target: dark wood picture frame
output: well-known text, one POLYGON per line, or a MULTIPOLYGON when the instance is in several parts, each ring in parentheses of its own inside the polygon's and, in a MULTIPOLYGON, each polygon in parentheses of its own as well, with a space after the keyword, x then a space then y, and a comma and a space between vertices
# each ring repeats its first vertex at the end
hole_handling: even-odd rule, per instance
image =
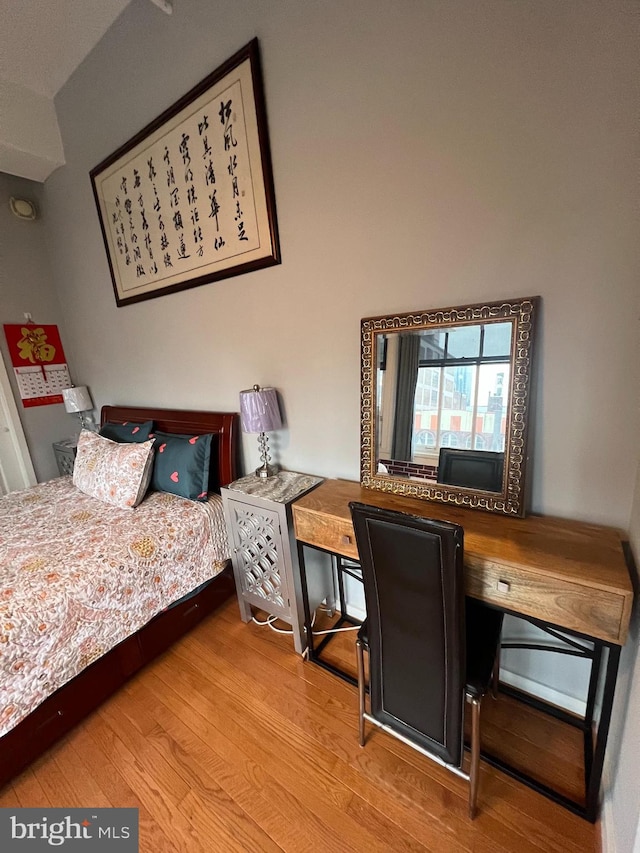
POLYGON ((122 306, 281 263, 272 170, 258 42, 255 38, 91 171, 90 175, 117 305, 122 306))

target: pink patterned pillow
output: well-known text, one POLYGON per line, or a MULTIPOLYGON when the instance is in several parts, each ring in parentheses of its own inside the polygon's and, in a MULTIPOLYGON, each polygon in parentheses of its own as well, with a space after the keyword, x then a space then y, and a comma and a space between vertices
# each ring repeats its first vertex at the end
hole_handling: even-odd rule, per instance
POLYGON ((133 508, 141 502, 147 490, 152 472, 154 453, 154 440, 138 443, 117 443, 87 430, 82 430, 79 437, 73 475, 73 483, 82 492, 110 504, 123 508, 133 508))

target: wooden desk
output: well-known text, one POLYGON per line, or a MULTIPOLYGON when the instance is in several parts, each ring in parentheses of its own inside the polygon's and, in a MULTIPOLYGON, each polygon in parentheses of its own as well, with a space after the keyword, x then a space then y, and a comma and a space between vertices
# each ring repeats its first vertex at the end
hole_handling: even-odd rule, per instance
POLYGON ((532 516, 522 519, 447 506, 361 488, 358 483, 342 480, 328 480, 292 505, 296 538, 300 542, 357 560, 358 556, 349 507, 349 501, 360 501, 377 506, 458 523, 463 527, 467 594, 508 611, 518 613, 611 643, 623 645, 627 636, 633 599, 633 590, 623 550, 621 533, 616 529, 550 517, 532 516))
MULTIPOLYGON (((360 488, 358 483, 341 480, 328 480, 293 504, 293 521, 304 573, 303 545, 357 560, 358 555, 348 502, 359 501, 378 506, 459 523, 464 529, 466 594, 546 628, 555 629, 588 640, 591 675, 584 718, 575 724, 562 711, 556 714, 585 732, 585 803, 573 802, 495 759, 493 763, 592 822, 596 819, 599 790, 620 653, 627 636, 633 600, 633 589, 624 551, 622 534, 617 529, 568 520, 534 515, 521 519, 470 510, 360 488), (600 718, 594 719, 595 702, 602 678, 603 684, 600 718), (592 737, 594 727, 598 729, 595 746, 592 737)), ((310 659, 314 660, 310 615, 306 616, 310 659)))

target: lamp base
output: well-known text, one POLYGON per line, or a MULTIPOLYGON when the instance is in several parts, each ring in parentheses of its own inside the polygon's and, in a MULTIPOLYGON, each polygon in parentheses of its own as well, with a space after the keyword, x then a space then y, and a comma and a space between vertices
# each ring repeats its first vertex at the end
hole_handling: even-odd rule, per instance
POLYGON ((260 478, 265 479, 274 476, 278 471, 278 466, 269 464, 271 459, 269 452, 267 435, 263 431, 259 435, 258 441, 260 450, 260 457, 263 464, 255 470, 255 475, 260 478))
POLYGON ((83 411, 78 413, 81 425, 81 429, 89 430, 90 431, 95 432, 99 431, 90 413, 86 411, 83 411))
POLYGON ((278 473, 279 467, 275 465, 270 465, 265 462, 264 464, 255 470, 255 476, 264 479, 274 476, 278 473))

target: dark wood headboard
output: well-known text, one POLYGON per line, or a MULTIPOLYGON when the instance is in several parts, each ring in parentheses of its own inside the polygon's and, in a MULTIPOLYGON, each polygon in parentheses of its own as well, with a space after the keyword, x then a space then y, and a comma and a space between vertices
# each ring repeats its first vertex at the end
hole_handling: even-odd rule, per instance
POLYGON ((238 441, 238 413, 229 413, 149 408, 107 405, 101 408, 101 426, 108 422, 122 423, 127 422, 141 423, 150 420, 154 421, 155 428, 162 432, 181 434, 201 434, 212 433, 218 435, 218 470, 219 484, 223 487, 237 478, 238 441))

